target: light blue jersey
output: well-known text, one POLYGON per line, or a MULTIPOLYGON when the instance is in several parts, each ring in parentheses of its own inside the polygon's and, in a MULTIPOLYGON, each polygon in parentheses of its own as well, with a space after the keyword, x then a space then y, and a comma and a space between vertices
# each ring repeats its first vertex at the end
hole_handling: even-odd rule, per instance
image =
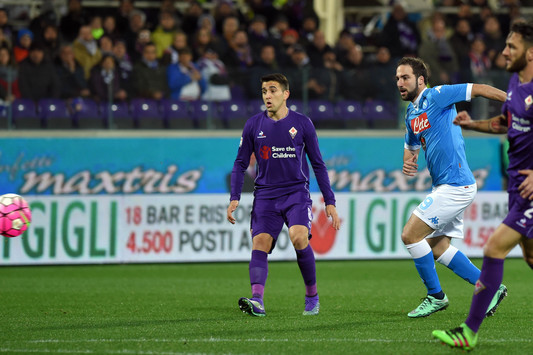
POLYGON ((444 184, 455 186, 464 186, 474 184, 475 180, 466 160, 465 147, 464 141, 460 127, 452 123, 457 114, 455 103, 463 101, 470 101, 471 97, 472 84, 459 84, 455 85, 444 85, 426 89, 421 93, 415 102, 408 105, 406 116, 405 148, 411 150, 423 148, 428 169, 432 178, 433 187, 444 184))

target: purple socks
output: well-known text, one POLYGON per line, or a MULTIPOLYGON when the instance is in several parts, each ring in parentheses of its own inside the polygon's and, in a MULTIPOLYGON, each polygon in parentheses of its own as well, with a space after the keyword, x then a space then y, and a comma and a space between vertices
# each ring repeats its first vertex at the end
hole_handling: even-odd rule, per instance
POLYGON ((504 260, 488 257, 484 257, 480 277, 476 284, 469 314, 465 322, 471 330, 477 333, 481 324, 485 317, 488 307, 502 282, 503 276, 503 270, 504 260))
POLYGON ((263 298, 264 290, 265 285, 268 273, 268 263, 267 259, 268 255, 267 253, 259 250, 252 250, 251 260, 249 264, 249 274, 251 286, 252 294, 252 298, 263 298))
POLYGON ((315 259, 313 251, 310 245, 305 248, 300 250, 296 250, 298 266, 299 266, 305 284, 306 290, 306 296, 309 297, 317 295, 316 278, 316 272, 315 259))

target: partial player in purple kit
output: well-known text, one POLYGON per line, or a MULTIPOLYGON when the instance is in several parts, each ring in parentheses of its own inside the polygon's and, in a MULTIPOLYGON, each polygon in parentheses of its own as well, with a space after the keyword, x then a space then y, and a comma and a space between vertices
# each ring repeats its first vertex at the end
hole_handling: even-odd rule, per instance
POLYGON ((290 239, 295 249, 298 263, 305 285, 305 306, 304 315, 316 315, 319 311, 319 298, 317 293, 315 260, 313 251, 309 243, 312 217, 312 202, 310 198, 308 157, 325 201, 327 216, 332 218, 332 227, 339 230, 340 222, 335 205, 335 197, 330 185, 327 169, 320 153, 316 132, 312 122, 309 118, 288 108, 287 103, 290 93, 288 80, 283 74, 269 74, 261 78, 262 88, 262 97, 267 110, 251 117, 245 124, 231 176, 231 192, 230 203, 227 209, 227 218, 230 223, 235 224, 234 212, 239 204, 245 171, 249 167, 251 153, 255 153, 257 161, 257 176, 255 180, 254 200, 251 215, 252 252, 249 270, 252 298, 243 297, 239 299, 239 306, 242 311, 254 316, 266 316, 263 300, 264 289, 268 273, 268 254, 272 252, 284 224, 288 226, 290 239))
POLYGON ((459 112, 454 123, 464 128, 489 133, 507 133, 509 144, 508 154, 509 158, 508 175, 509 212, 490 238, 484 248, 483 264, 480 277, 476 284, 469 314, 466 320, 459 327, 447 331, 439 330, 433 331, 433 336, 451 346, 470 351, 477 345, 478 331, 484 319, 484 311, 497 291, 503 277, 504 260, 510 251, 518 244, 522 249, 525 260, 533 270, 533 106, 533 23, 517 22, 511 28, 503 54, 506 60, 506 70, 514 73, 510 80, 507 95, 507 99, 502 108, 502 114, 487 120, 473 121, 466 112, 459 112))

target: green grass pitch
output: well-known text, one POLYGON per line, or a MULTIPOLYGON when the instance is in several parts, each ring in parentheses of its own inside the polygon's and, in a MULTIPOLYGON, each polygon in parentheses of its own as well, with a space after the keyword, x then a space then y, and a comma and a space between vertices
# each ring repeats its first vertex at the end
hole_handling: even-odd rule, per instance
MULTIPOLYGON (((256 318, 243 314, 237 307, 238 297, 249 296, 248 263, 61 266, 0 267, 0 353, 140 354, 460 354, 458 350, 448 348, 430 337, 433 329, 454 327, 464 321, 469 308, 473 287, 442 266, 437 266, 443 288, 450 300, 450 307, 427 318, 409 319, 406 314, 418 305, 425 292, 412 261, 408 260, 389 261, 321 261, 317 263, 318 287, 321 303, 321 313, 314 317, 302 317, 304 288, 296 262, 271 262, 265 295, 266 318, 256 318)), ((506 260, 504 282, 508 286, 509 294, 493 317, 486 319, 482 326, 478 346, 473 353, 486 354, 533 354, 531 291, 533 273, 521 259, 506 260)), ((473 262, 479 266, 479 259, 473 262)))

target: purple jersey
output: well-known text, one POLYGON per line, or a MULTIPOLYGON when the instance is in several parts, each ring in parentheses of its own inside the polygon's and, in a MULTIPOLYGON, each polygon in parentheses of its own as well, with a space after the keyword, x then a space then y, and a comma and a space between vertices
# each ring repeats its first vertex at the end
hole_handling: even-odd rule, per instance
POLYGON ((507 117, 508 123, 508 131, 509 149, 508 153, 509 159, 509 165, 507 170, 509 177, 508 192, 517 192, 521 182, 525 180, 525 175, 518 174, 518 170, 527 169, 533 169, 533 82, 521 84, 519 80, 518 74, 515 73, 510 80, 507 95, 507 99, 502 108, 503 114, 507 117))
POLYGON ((258 169, 255 185, 254 198, 259 199, 270 199, 299 192, 309 192, 309 169, 306 154, 313 168, 320 189, 327 205, 335 205, 335 197, 330 185, 327 169, 320 153, 316 131, 310 119, 302 114, 289 110, 288 115, 283 119, 276 121, 270 118, 265 111, 248 119, 244 127, 238 152, 232 172, 231 183, 231 200, 239 200, 245 172, 249 164, 251 154, 255 153, 258 169))

